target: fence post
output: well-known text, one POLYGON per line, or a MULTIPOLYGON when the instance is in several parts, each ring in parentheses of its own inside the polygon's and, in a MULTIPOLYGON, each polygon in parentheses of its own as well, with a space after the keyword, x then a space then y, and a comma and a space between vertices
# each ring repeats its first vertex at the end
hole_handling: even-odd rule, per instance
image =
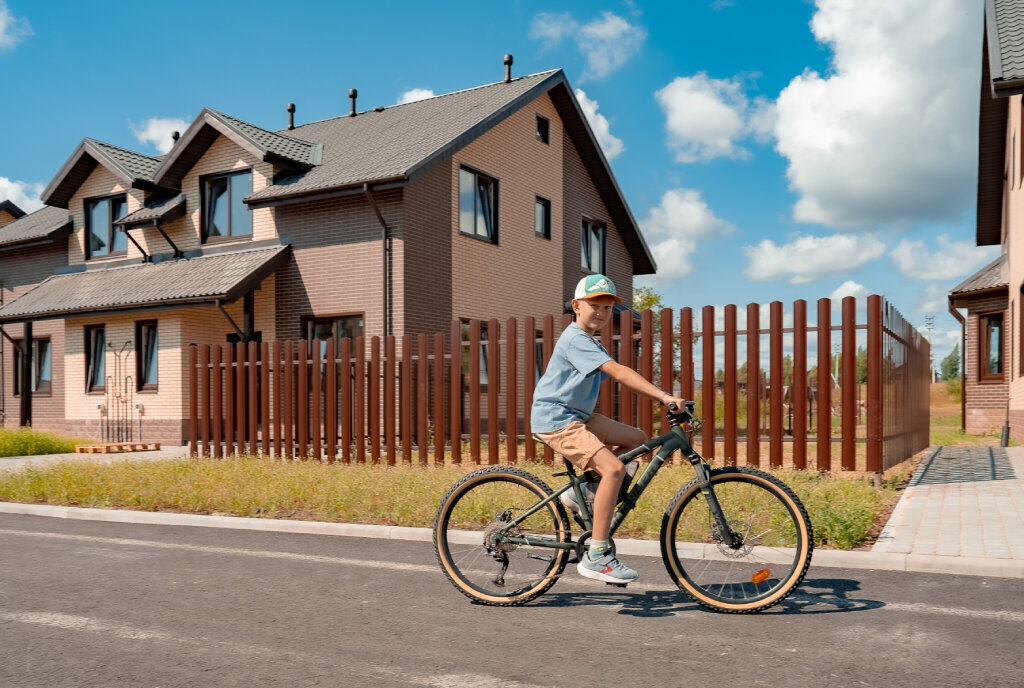
POLYGON ((536 350, 537 338, 535 317, 527 317, 525 321, 524 338, 524 412, 523 416, 524 424, 524 456, 527 461, 534 461, 536 454, 536 445, 532 434, 531 413, 537 366, 536 350))
MULTIPOLYGON (((542 369, 546 370, 547 364, 552 354, 554 346, 554 316, 550 315, 544 317, 542 346, 543 352, 543 364, 542 369)), ((545 444, 543 449, 544 457, 544 463, 551 466, 554 462, 554 453, 552 449, 545 444)))
MULTIPOLYGON (((661 390, 675 397, 674 388, 673 321, 672 308, 663 308, 659 313, 660 321, 661 375, 660 374, 661 390)), ((668 407, 662 406, 660 416, 659 430, 662 435, 670 430, 667 417, 668 407)))
MULTIPOLYGON (((618 362, 628 368, 633 368, 632 312, 624 310, 620 315, 619 323, 620 341, 618 362)), ((619 384, 620 407, 618 420, 628 425, 635 425, 633 409, 633 395, 627 386, 619 384)))
POLYGON ((192 456, 198 455, 198 426, 202 422, 204 429, 202 434, 204 438, 204 446, 206 435, 205 425, 207 418, 199 418, 198 402, 199 392, 197 382, 197 346, 192 344, 189 348, 188 362, 189 368, 189 413, 190 417, 189 444, 189 451, 192 456))
POLYGON ((401 367, 400 400, 399 404, 400 410, 401 436, 402 446, 402 464, 412 464, 412 443, 414 418, 412 410, 412 384, 413 348, 411 334, 403 334, 401 342, 401 367))
POLYGON ((727 465, 737 465, 737 440, 738 410, 737 398, 738 394, 737 373, 737 311, 735 305, 730 304, 725 306, 724 317, 725 334, 724 345, 724 417, 723 421, 724 445, 724 451, 723 462, 727 465))
POLYGON ((867 470, 881 474, 883 468, 882 444, 883 436, 883 407, 882 328, 882 298, 877 295, 868 296, 867 388, 867 470))
POLYGON ((235 364, 236 372, 235 379, 236 387, 235 391, 237 438, 237 453, 241 455, 247 452, 246 445, 247 432, 246 419, 246 353, 245 344, 240 341, 235 344, 235 364))
POLYGON ((505 431, 508 461, 513 464, 517 462, 518 454, 518 423, 517 400, 518 382, 517 359, 518 355, 517 346, 517 330, 515 318, 508 318, 505 327, 506 362, 505 409, 505 431))
POLYGON ((844 470, 856 470, 856 384, 856 299, 852 296, 847 296, 842 299, 842 413, 841 417, 842 429, 842 444, 841 465, 844 470))
POLYGON ((470 428, 470 457, 474 465, 479 465, 481 461, 480 443, 481 438, 481 323, 475 319, 471 319, 469 326, 469 370, 470 406, 469 410, 470 428))
MULTIPOLYGON (((641 359, 640 363, 641 375, 650 382, 654 383, 654 364, 653 351, 654 339, 653 312, 648 309, 641 313, 641 359)), ((638 425, 648 437, 653 436, 653 400, 645 394, 638 397, 638 412, 641 421, 638 425)))
POLYGON ((271 453, 270 438, 270 400, 271 396, 270 375, 270 342, 260 342, 260 348, 261 352, 259 369, 261 382, 260 387, 261 406, 260 427, 260 450, 265 457, 269 457, 271 453))
POLYGON ((747 425, 746 430, 747 440, 746 465, 756 466, 760 464, 760 330, 759 322, 760 308, 757 303, 749 303, 747 307, 747 378, 746 382, 747 408, 747 425))
POLYGON ((680 397, 686 400, 695 400, 693 352, 694 345, 693 334, 693 312, 691 307, 685 307, 681 310, 679 334, 680 358, 680 397))
POLYGON ((326 350, 327 355, 326 362, 325 379, 326 385, 324 390, 326 403, 325 416, 325 430, 327 462, 334 463, 337 455, 338 417, 337 352, 337 341, 333 336, 327 339, 326 350))
POLYGON ((212 350, 213 358, 212 362, 213 406, 211 417, 213 421, 212 434, 212 458, 219 458, 223 457, 221 444, 222 436, 222 424, 224 419, 222 393, 222 383, 223 385, 221 362, 221 349, 220 345, 213 345, 212 350))
POLYGON ((434 364, 433 368, 434 380, 434 458, 435 466, 443 466, 445 462, 444 450, 445 444, 445 433, 446 425, 444 415, 444 336, 440 333, 434 333, 434 364))
POLYGON ((297 458, 304 461, 309 458, 308 440, 309 436, 309 411, 310 407, 309 384, 308 342, 300 339, 297 343, 297 401, 296 406, 297 428, 297 458))
POLYGON ((500 367, 500 336, 498 320, 492 319, 488 320, 487 352, 488 370, 487 391, 487 407, 488 455, 488 463, 492 465, 499 463, 499 399, 501 374, 500 367))
POLYGON ((234 347, 230 344, 223 344, 224 371, 225 375, 224 384, 225 398, 224 402, 225 410, 225 448, 224 455, 229 456, 236 453, 234 442, 235 438, 235 419, 234 414, 235 410, 234 395, 235 388, 234 347))
POLYGON ((791 390, 791 400, 793 420, 792 434, 794 467, 801 470, 806 469, 807 449, 807 362, 806 301, 801 299, 794 302, 794 336, 793 359, 793 378, 791 390))
POLYGON ((381 341, 379 336, 375 335, 371 338, 370 370, 369 379, 368 410, 370 451, 371 462, 378 465, 381 461, 380 450, 381 444, 380 440, 381 430, 380 416, 381 408, 380 377, 381 367, 380 363, 381 351, 381 341))
POLYGON ((779 468, 782 464, 783 412, 783 361, 782 346, 783 310, 781 301, 773 301, 770 305, 770 450, 769 460, 771 468, 779 468))
MULTIPOLYGON (((391 466, 396 464, 395 391, 396 352, 396 340, 394 335, 386 335, 385 340, 384 383, 383 390, 384 424, 386 463, 391 466)), ((440 431, 443 435, 443 426, 440 431)))
POLYGON ((426 467, 429 462, 429 443, 427 432, 429 409, 429 395, 428 338, 427 334, 421 332, 418 336, 418 376, 417 385, 418 389, 417 418, 417 441, 420 465, 426 467))
POLYGON ((831 470, 831 302, 829 298, 820 298, 818 302, 817 332, 818 336, 817 396, 818 400, 817 446, 817 470, 822 471, 831 470))
POLYGON ((345 464, 350 464, 352 460, 352 433, 353 401, 352 384, 353 380, 352 355, 352 339, 347 337, 341 339, 340 346, 341 378, 341 397, 343 401, 341 408, 341 449, 342 459, 345 464))
POLYGON ((282 355, 282 345, 281 341, 274 341, 272 349, 272 356, 274 372, 274 406, 272 427, 273 433, 274 453, 277 459, 281 460, 283 456, 282 439, 282 422, 284 398, 283 382, 284 378, 282 355))
POLYGON ((250 341, 247 346, 248 362, 247 374, 248 382, 247 386, 248 408, 248 419, 249 441, 248 452, 252 455, 258 455, 258 419, 259 397, 257 389, 258 373, 257 369, 258 349, 255 341, 250 341))
POLYGON ((450 338, 449 382, 450 386, 449 402, 450 440, 452 456, 452 462, 457 465, 462 462, 461 429, 462 406, 461 353, 461 325, 458 320, 454 320, 451 325, 450 338))
POLYGON ((284 410, 283 414, 284 424, 284 455, 289 461, 294 459, 294 381, 295 377, 294 354, 294 342, 288 339, 284 346, 284 363, 283 370, 284 382, 283 386, 284 394, 284 410))

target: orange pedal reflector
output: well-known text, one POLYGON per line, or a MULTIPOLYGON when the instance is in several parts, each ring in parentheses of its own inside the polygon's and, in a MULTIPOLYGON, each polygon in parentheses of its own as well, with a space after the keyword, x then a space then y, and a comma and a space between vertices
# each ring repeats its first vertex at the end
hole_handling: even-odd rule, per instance
POLYGON ((770 569, 762 569, 756 572, 751 578, 752 583, 757 584, 767 579, 771 575, 770 569))

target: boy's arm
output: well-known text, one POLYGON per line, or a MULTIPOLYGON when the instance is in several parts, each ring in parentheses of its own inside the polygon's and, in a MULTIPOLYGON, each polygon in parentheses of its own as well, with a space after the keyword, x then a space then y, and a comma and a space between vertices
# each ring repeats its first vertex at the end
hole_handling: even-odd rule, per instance
POLYGON ((646 379, 634 370, 614 361, 608 361, 599 368, 617 382, 624 385, 633 391, 650 397, 666 404, 675 403, 680 409, 684 408, 685 400, 660 389, 646 379))

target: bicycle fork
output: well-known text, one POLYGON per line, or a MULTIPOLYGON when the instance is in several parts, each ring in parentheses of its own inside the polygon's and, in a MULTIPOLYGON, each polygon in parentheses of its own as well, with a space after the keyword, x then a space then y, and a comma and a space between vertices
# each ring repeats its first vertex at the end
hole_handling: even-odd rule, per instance
POLYGON ((741 536, 731 530, 716 494, 711 486, 710 471, 697 454, 694 452, 687 457, 696 473, 701 492, 704 497, 710 512, 717 526, 717 530, 721 537, 724 544, 733 549, 739 549, 743 544, 741 536))

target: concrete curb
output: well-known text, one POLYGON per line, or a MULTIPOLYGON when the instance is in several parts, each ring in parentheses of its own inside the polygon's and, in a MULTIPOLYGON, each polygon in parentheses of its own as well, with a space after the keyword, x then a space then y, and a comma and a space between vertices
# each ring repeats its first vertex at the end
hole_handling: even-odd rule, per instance
MULTIPOLYGON (((39 516, 80 520, 152 525, 168 525, 371 538, 431 542, 433 532, 427 528, 287 520, 88 508, 0 502, 0 513, 39 516)), ((1017 559, 1004 559, 905 554, 869 551, 819 550, 814 551, 813 562, 815 566, 1016 578, 1024 578, 1024 561, 1017 559)), ((616 541, 617 552, 630 555, 661 557, 659 541, 622 539, 616 541)))

